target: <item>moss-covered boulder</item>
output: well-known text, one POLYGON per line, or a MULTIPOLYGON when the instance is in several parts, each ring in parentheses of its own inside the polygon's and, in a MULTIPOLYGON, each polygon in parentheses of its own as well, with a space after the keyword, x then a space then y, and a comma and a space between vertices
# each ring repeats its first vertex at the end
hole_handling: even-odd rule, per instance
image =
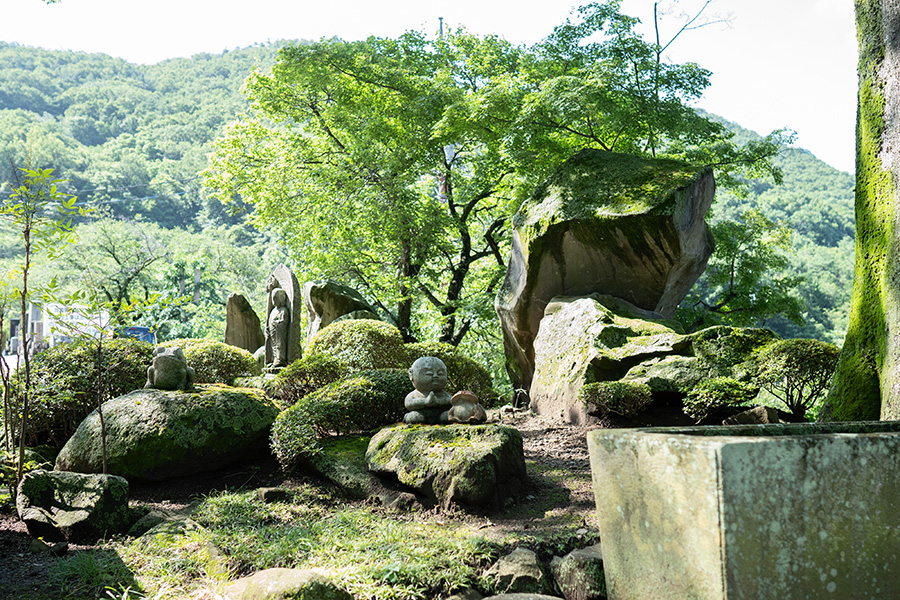
POLYGON ((533 344, 546 304, 557 295, 580 296, 594 293, 607 294, 669 317, 705 268, 713 244, 704 220, 715 193, 713 173, 678 161, 653 159, 596 150, 583 150, 561 165, 522 206, 514 218, 511 253, 506 276, 495 302, 503 329, 508 371, 516 387, 530 388, 534 366, 533 344))
POLYGON ((648 384, 653 391, 687 394, 700 383, 715 378, 726 377, 741 382, 749 382, 757 378, 760 351, 781 338, 771 330, 759 328, 740 328, 725 326, 714 326, 686 336, 690 343, 681 354, 653 358, 632 367, 621 380, 648 384))
MULTIPOLYGON (((103 405, 107 444, 108 472, 135 481, 153 481, 218 469, 233 462, 247 458, 266 447, 267 433, 279 411, 260 389, 236 388, 220 385, 202 385, 191 391, 138 390, 111 400, 103 405)), ((96 473, 102 470, 101 432, 99 415, 95 410, 83 421, 57 457, 56 470, 96 473)))
POLYGON ((690 338, 680 333, 676 323, 633 306, 619 299, 594 294, 587 297, 555 297, 547 304, 534 345, 535 369, 530 392, 532 409, 541 414, 560 416, 572 423, 583 423, 595 420, 588 416, 588 406, 578 399, 582 387, 587 383, 619 380, 634 366, 654 358, 685 353, 690 349, 690 338))
POLYGON ((272 568, 257 572, 250 576, 241 578, 233 582, 223 590, 223 597, 228 600, 352 600, 352 596, 345 590, 317 571, 282 568, 272 568))
POLYGON ((368 470, 378 475, 394 478, 401 484, 411 489, 425 502, 437 504, 446 509, 452 504, 488 507, 499 507, 506 498, 516 494, 525 480, 526 474, 521 434, 515 428, 490 424, 477 426, 463 425, 436 426, 422 425, 403 425, 382 429, 370 441, 366 455, 368 470))
POLYGON ((96 474, 89 475, 41 470, 35 470, 24 475, 17 489, 16 506, 19 517, 25 524, 30 535, 50 541, 66 540, 75 543, 93 543, 108 536, 127 531, 132 521, 128 505, 128 482, 121 477, 96 474))

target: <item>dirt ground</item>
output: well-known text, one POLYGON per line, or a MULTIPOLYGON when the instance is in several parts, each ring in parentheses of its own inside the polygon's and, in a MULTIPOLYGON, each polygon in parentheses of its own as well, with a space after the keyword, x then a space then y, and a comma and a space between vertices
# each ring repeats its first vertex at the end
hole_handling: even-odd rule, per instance
MULTIPOLYGON (((585 435, 591 427, 571 426, 526 413, 500 416, 501 423, 516 427, 522 435, 529 480, 526 492, 517 503, 499 512, 488 514, 459 513, 443 517, 432 515, 427 518, 454 518, 491 538, 503 539, 512 534, 532 536, 537 540, 554 535, 590 536, 596 529, 589 460, 585 435)), ((292 482, 281 474, 272 458, 203 475, 171 480, 155 484, 131 485, 130 494, 132 506, 144 505, 171 510, 186 509, 193 500, 214 490, 288 485, 292 482)), ((0 509, 0 600, 49 600, 63 597, 62 590, 54 589, 47 578, 48 566, 57 558, 47 553, 34 553, 28 547, 33 542, 12 508, 0 509)), ((70 546, 68 551, 90 549, 90 546, 70 546)))

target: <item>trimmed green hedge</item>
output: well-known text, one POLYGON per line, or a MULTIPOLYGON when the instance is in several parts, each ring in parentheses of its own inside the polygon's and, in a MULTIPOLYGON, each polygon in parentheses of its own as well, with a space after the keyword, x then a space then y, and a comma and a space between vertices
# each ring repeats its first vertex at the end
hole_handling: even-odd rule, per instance
POLYGON ((588 413, 599 418, 605 418, 610 412, 629 418, 635 417, 648 407, 652 400, 651 389, 647 384, 643 383, 620 381, 608 381, 591 383, 584 385, 579 392, 578 399, 588 407, 588 413))
POLYGON ((401 369, 376 369, 359 372, 350 378, 331 383, 303 397, 279 415, 272 428, 270 444, 283 469, 290 471, 304 458, 316 454, 319 450, 318 439, 327 435, 342 434, 369 430, 399 421, 405 411, 403 403, 410 386, 407 373, 401 369))
POLYGON ((179 338, 159 344, 166 347, 177 347, 182 348, 187 364, 195 370, 195 383, 222 383, 231 385, 237 377, 251 376, 258 374, 258 365, 252 354, 245 350, 216 340, 195 338, 179 338))
MULTIPOLYGON (((30 362, 32 388, 30 416, 26 441, 27 445, 48 444, 58 447, 64 444, 84 418, 96 407, 97 363, 97 340, 86 339, 58 345, 36 355, 30 362)), ((151 363, 154 346, 150 343, 128 338, 103 340, 102 366, 106 400, 143 387, 147 379, 147 370, 151 363)), ((14 390, 24 386, 24 368, 20 368, 13 377, 14 390)))

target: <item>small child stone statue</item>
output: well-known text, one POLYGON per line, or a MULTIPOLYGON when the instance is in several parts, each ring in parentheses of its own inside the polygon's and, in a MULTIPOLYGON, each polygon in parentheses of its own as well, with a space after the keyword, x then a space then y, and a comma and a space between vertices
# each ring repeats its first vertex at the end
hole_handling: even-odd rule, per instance
POLYGON ((435 357, 421 357, 416 360, 409 369, 409 376, 415 389, 406 396, 404 404, 408 412, 404 415, 404 422, 408 424, 424 423, 431 424, 448 423, 448 412, 452 404, 450 394, 444 390, 448 380, 447 375, 447 369, 443 361, 435 357))
POLYGON ((452 406, 449 411, 448 416, 449 423, 460 423, 477 424, 484 423, 487 419, 487 415, 485 410, 478 402, 477 397, 470 391, 466 390, 462 390, 453 395, 451 399, 452 406))

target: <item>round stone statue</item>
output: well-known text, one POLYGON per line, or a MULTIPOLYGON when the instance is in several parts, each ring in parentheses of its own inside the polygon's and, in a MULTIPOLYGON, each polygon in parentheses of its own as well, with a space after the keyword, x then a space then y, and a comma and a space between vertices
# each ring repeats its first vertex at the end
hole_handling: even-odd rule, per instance
POLYGON ((192 390, 194 386, 194 369, 188 365, 181 349, 177 347, 169 348, 160 346, 154 349, 152 363, 147 372, 148 378, 144 388, 167 390, 192 390))
POLYGON ((421 357, 414 362, 409 370, 409 376, 415 389, 406 396, 404 404, 408 412, 404 415, 404 422, 408 424, 424 423, 431 424, 447 423, 449 416, 448 412, 452 405, 450 394, 444 390, 448 382, 446 365, 439 359, 435 357, 421 357))
POLYGON ((487 415, 485 410, 478 402, 477 397, 470 390, 461 390, 452 396, 451 401, 452 405, 448 413, 448 420, 452 423, 460 423, 477 424, 484 423, 487 419, 487 415))

